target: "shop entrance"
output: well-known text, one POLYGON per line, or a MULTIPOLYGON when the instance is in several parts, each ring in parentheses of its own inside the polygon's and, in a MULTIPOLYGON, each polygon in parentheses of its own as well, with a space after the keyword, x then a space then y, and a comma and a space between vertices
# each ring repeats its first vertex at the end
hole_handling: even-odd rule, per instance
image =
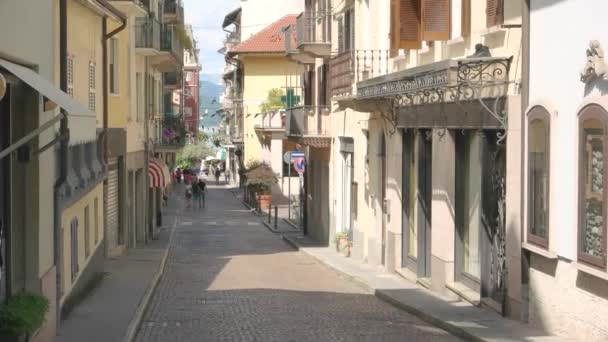
POLYGON ((432 177, 432 136, 430 130, 408 130, 403 132, 402 185, 403 202, 402 213, 402 266, 410 269, 421 278, 430 277, 431 271, 431 227, 432 177))

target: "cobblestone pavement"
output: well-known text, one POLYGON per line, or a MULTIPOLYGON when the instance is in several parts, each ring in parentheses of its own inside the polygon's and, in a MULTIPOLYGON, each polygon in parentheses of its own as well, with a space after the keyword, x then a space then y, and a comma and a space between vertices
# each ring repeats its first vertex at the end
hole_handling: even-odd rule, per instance
POLYGON ((293 250, 278 237, 270 232, 226 190, 211 187, 207 196, 207 209, 185 209, 173 236, 165 272, 150 302, 135 341, 197 342, 202 341, 401 341, 453 341, 457 338, 381 301, 304 254, 293 250))

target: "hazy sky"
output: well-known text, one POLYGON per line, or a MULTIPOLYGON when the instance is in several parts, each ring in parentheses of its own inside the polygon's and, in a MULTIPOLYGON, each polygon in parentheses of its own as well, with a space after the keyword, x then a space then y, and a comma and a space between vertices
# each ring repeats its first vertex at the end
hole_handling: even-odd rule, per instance
POLYGON ((226 32, 221 27, 225 15, 234 9, 238 8, 240 0, 184 0, 185 12, 185 20, 187 24, 191 24, 200 49, 200 54, 199 59, 202 66, 202 73, 217 74, 223 72, 224 62, 224 58, 217 51, 222 47, 226 32))

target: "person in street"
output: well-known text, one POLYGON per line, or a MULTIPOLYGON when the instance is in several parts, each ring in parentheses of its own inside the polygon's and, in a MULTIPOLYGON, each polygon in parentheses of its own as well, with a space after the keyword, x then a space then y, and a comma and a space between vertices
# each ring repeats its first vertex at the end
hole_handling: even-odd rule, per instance
POLYGON ((175 171, 175 177, 177 181, 177 183, 181 183, 182 172, 180 168, 177 168, 175 171))
POLYGON ((225 179, 225 183, 228 184, 230 183, 230 172, 229 170, 225 170, 224 173, 225 179))
POLYGON ((199 208, 205 208, 205 198, 206 184, 203 179, 198 179, 196 186, 199 190, 199 193, 200 195, 198 199, 199 208))
POLYGON ((186 208, 189 209, 191 208, 192 196, 193 196, 192 187, 190 184, 186 184, 185 192, 186 204, 186 208))
POLYGON ((216 168, 215 172, 216 184, 219 185, 220 179, 221 171, 218 166, 218 168, 216 168))
POLYGON ((192 198, 195 206, 197 202, 198 203, 200 208, 202 193, 201 195, 201 190, 198 181, 194 181, 191 187, 192 189, 192 198))

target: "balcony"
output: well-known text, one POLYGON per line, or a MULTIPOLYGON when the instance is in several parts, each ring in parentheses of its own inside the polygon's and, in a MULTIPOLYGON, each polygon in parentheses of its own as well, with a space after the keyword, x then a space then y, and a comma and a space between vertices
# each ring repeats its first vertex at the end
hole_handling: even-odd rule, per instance
POLYGON ((146 56, 154 56, 160 54, 161 28, 160 24, 155 18, 136 18, 135 27, 135 45, 137 53, 146 56))
POLYGON ((165 0, 163 15, 163 21, 166 23, 184 23, 184 10, 183 5, 181 0, 165 0))
POLYGON ((330 93, 332 97, 350 97, 356 95, 356 83, 390 73, 392 68, 389 62, 390 58, 390 50, 356 50, 354 51, 348 51, 340 53, 330 59, 330 65, 329 69, 330 93))
POLYGON ((178 72, 165 72, 167 73, 163 73, 163 87, 165 91, 172 91, 177 89, 181 87, 181 80, 180 73, 178 72))
POLYGON ((304 64, 315 64, 315 57, 314 57, 295 48, 295 45, 297 40, 295 36, 294 29, 290 26, 285 32, 285 56, 290 60, 297 63, 304 64))
POLYGON ((304 12, 298 15, 296 33, 297 31, 296 42, 297 48, 303 52, 319 58, 325 57, 329 57, 331 53, 331 12, 304 12))
POLYGON ((183 56, 184 52, 182 41, 180 40, 179 29, 177 25, 165 24, 161 24, 160 49, 161 53, 157 56, 152 57, 152 65, 162 72, 171 72, 181 68, 184 60, 183 56))
POLYGON ((254 127, 255 131, 259 134, 276 133, 285 133, 285 110, 282 109, 260 114, 259 113, 258 120, 254 127))
POLYGON ((150 0, 110 0, 110 4, 115 7, 122 12, 128 15, 141 16, 149 15, 147 14, 151 11, 150 4, 150 0))
POLYGON ((331 144, 331 124, 330 115, 331 109, 327 106, 298 106, 286 110, 286 135, 292 140, 305 145, 320 148, 328 148, 331 144))
POLYGON ((154 124, 154 143, 158 151, 159 150, 177 150, 181 148, 185 145, 186 137, 186 132, 183 120, 178 116, 167 115, 163 118, 156 118, 154 124))

